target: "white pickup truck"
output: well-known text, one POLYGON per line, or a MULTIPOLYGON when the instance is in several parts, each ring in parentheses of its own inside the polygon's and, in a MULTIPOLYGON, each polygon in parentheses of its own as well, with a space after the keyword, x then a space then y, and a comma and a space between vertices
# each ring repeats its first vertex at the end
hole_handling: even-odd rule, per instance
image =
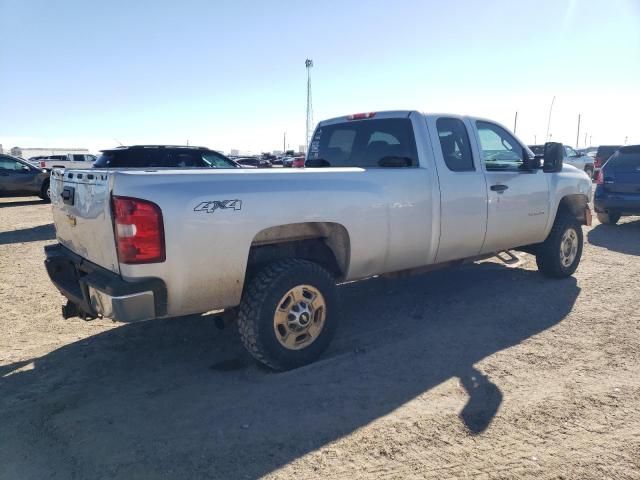
POLYGON ((43 169, 64 168, 71 168, 76 169, 91 168, 97 157, 95 155, 85 154, 70 154, 62 154, 36 157, 30 158, 29 162, 36 166, 43 169))
POLYGON ((88 318, 102 316, 125 322, 227 309, 236 315, 242 341, 254 358, 275 369, 288 369, 311 362, 323 352, 333 336, 339 321, 338 283, 375 276, 417 272, 483 258, 508 249, 518 249, 534 254, 541 272, 550 277, 567 277, 576 270, 582 253, 582 224, 590 224, 591 181, 583 171, 562 164, 562 143, 547 144, 543 162, 504 127, 489 120, 451 115, 427 115, 411 110, 350 115, 321 122, 314 133, 304 169, 226 170, 53 170, 51 192, 58 244, 46 247, 46 267, 53 282, 68 300, 62 315, 88 318))

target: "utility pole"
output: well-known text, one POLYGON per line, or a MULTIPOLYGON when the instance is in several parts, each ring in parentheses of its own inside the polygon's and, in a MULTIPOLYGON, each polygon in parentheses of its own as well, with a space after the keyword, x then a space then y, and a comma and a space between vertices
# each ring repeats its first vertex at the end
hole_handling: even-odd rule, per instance
POLYGON ((592 135, 589 135, 589 144, 591 147, 592 143, 592 135))
MULTIPOLYGON (((585 147, 587 147, 587 132, 585 132, 584 143, 585 147)), ((592 145, 588 145, 589 147, 592 145)))
POLYGON ((550 138, 549 131, 553 105, 555 100, 555 96, 553 96, 551 104, 549 110, 548 120, 546 137, 546 141, 548 142, 550 138))
POLYGON ((306 128, 305 132, 306 142, 306 147, 309 147, 311 132, 309 131, 313 128, 312 113, 312 102, 311 79, 310 72, 312 67, 314 66, 312 59, 306 59, 305 64, 307 71, 307 94, 306 117, 306 128))
POLYGON ((537 137, 535 133, 534 136, 534 145, 537 145, 537 137))
POLYGON ((628 140, 628 136, 625 136, 624 145, 626 145, 628 140))
POLYGON ((577 135, 576 140, 576 148, 580 147, 579 146, 579 138, 580 130, 581 114, 579 114, 578 117, 577 135))
POLYGON ((518 112, 516 110, 515 114, 514 123, 514 134, 516 133, 517 125, 518 112))
POLYGON ((283 135, 283 153, 284 155, 284 151, 285 153, 287 149, 286 148, 286 130, 283 135))

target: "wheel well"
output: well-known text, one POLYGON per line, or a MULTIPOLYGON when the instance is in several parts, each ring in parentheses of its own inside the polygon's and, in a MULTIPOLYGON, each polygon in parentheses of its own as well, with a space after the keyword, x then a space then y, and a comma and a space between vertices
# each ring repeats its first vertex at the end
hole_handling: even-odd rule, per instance
POLYGON ((587 220, 585 215, 585 209, 588 204, 588 200, 586 196, 582 194, 572 194, 564 197, 560 200, 557 211, 556 216, 561 215, 566 215, 571 216, 579 220, 582 224, 586 224, 587 220))
POLYGON ((350 245, 348 233, 342 225, 329 222, 309 222, 305 223, 290 224, 267 228, 258 233, 254 238, 250 249, 247 267, 247 278, 262 266, 272 261, 287 258, 302 258, 318 263, 328 270, 338 279, 343 278, 347 273, 350 251, 350 245))

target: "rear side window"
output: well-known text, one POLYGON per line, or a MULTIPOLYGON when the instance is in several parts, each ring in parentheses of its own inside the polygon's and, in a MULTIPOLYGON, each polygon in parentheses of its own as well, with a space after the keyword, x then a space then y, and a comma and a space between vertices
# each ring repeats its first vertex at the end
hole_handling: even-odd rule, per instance
POLYGON ((106 151, 94 162, 94 167, 99 168, 212 168, 236 168, 235 164, 225 157, 213 151, 201 150, 154 148, 135 148, 123 150, 106 151))
POLYGON ((633 170, 640 169, 640 147, 630 149, 622 149, 613 154, 609 159, 605 166, 608 168, 621 169, 631 169, 633 170))
POLYGON ((463 122, 459 119, 442 117, 437 120, 436 124, 441 148, 444 159, 447 166, 450 170, 456 172, 475 171, 467 130, 463 122))
POLYGON ((388 167, 418 167, 418 160, 414 135, 411 121, 407 118, 395 118, 391 119, 377 119, 353 121, 319 127, 315 132, 312 140, 306 165, 310 167, 361 167, 365 168, 388 167))
POLYGON ((85 155, 78 154, 74 154, 72 157, 73 161, 80 161, 82 162, 86 160, 85 155))
POLYGON ((98 158, 94 164, 95 167, 102 168, 158 168, 168 166, 168 152, 163 149, 130 149, 119 151, 106 151, 98 158))
POLYGON ((600 146, 597 151, 596 156, 606 161, 612 155, 621 147, 618 146, 600 146))

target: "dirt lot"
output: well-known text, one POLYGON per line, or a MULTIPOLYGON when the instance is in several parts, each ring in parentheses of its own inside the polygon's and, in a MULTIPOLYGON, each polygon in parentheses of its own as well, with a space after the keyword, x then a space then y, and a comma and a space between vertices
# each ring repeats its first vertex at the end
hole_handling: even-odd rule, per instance
POLYGON ((541 277, 529 255, 515 268, 489 262, 398 281, 376 280, 343 286, 344 314, 341 329, 330 351, 317 364, 278 375, 256 366, 245 355, 233 329, 218 331, 209 315, 125 325, 102 320, 61 319, 62 298, 48 280, 43 267, 43 246, 55 240, 49 206, 30 198, 0 200, 0 479, 204 478, 482 478, 640 478, 640 218, 627 218, 615 227, 598 225, 584 231, 588 243, 576 277, 554 282, 541 277))

